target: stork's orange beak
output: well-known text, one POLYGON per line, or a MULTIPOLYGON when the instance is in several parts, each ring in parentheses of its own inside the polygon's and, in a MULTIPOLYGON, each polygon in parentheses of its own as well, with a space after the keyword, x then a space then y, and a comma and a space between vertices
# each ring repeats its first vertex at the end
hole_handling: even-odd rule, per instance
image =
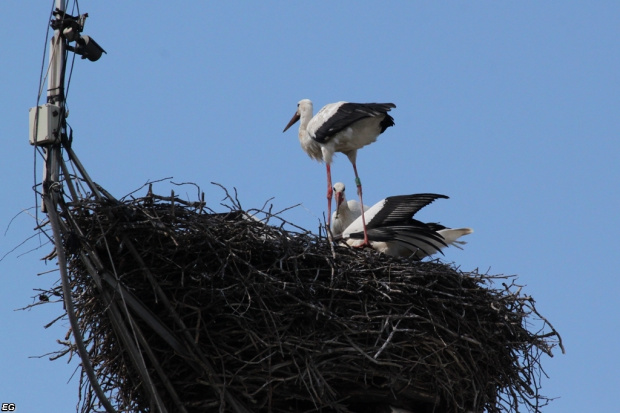
POLYGON ((283 131, 284 133, 287 130, 300 119, 300 117, 299 113, 296 112, 290 121, 286 126, 283 131))
POLYGON ((336 216, 338 216, 338 214, 339 206, 342 204, 343 200, 342 192, 335 192, 336 208, 336 216))

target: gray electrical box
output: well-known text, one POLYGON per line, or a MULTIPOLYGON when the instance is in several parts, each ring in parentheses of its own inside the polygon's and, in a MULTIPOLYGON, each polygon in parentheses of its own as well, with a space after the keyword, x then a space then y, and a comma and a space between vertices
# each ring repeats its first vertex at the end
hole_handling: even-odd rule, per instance
POLYGON ((39 146, 58 142, 60 138, 60 118, 61 108, 51 104, 47 103, 37 107, 30 108, 29 113, 29 141, 31 145, 39 146))

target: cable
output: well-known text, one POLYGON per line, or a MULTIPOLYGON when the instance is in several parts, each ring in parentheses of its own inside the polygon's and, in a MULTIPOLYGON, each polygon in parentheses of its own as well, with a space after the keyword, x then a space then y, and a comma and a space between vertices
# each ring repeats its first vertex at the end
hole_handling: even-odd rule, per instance
POLYGON ((43 200, 47 208, 47 212, 54 237, 63 292, 63 296, 67 314, 69 319, 75 341, 82 363, 84 369, 96 394, 108 413, 117 413, 99 385, 86 348, 83 341, 72 300, 72 294, 66 266, 66 259, 60 233, 60 226, 55 204, 52 200, 49 193, 44 195, 43 200))

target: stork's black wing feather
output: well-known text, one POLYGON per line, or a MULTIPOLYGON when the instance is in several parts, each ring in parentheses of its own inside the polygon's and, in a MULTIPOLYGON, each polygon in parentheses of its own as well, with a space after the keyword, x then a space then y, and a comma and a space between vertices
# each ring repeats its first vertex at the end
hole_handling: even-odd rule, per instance
POLYGON ((337 110, 321 127, 317 129, 313 138, 316 142, 323 143, 328 141, 330 137, 341 131, 359 120, 370 117, 385 116, 380 124, 382 133, 389 127, 394 125, 394 119, 386 113, 396 106, 392 103, 343 103, 337 110))
MULTIPOLYGON (((368 230, 368 237, 371 242, 392 242, 396 241, 410 246, 413 250, 418 249, 422 250, 426 255, 430 255, 435 251, 441 252, 441 248, 447 246, 443 237, 432 229, 433 228, 419 221, 413 220, 410 224, 376 228, 368 230)), ((361 231, 348 234, 348 238, 355 239, 363 239, 365 234, 361 231)))
POLYGON ((413 217, 417 212, 437 199, 448 199, 449 197, 444 195, 427 193, 417 194, 394 196, 386 198, 382 208, 378 212, 367 224, 368 229, 400 224, 409 224, 413 217))
MULTIPOLYGON (((368 230, 369 241, 387 242, 392 241, 405 234, 408 236, 414 237, 419 236, 436 241, 442 245, 447 246, 445 243, 444 238, 430 227, 426 226, 427 225, 418 221, 416 224, 385 227, 377 228, 368 230)), ((356 239, 364 239, 364 234, 363 231, 347 234, 347 238, 356 239)))
POLYGON ((435 231, 439 231, 445 229, 447 229, 448 228, 438 223, 426 223, 426 225, 433 229, 435 231))

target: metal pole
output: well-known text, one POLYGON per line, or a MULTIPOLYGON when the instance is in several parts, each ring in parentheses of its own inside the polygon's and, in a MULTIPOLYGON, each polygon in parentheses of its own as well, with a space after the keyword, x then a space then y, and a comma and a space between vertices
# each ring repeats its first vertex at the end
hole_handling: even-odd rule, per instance
MULTIPOLYGON (((64 106, 64 75, 65 53, 65 41, 61 36, 61 28, 54 30, 54 35, 51 41, 50 54, 49 58, 50 72, 48 83, 48 103, 53 103, 59 106, 64 106)), ((65 7, 64 0, 56 0, 55 5, 56 9, 63 13, 65 12, 65 7)))
MULTIPOLYGON (((45 164, 43 176, 42 192, 43 196, 42 208, 43 212, 47 212, 54 238, 61 278, 65 306, 83 368, 100 402, 108 413, 117 413, 99 384, 81 333, 72 300, 72 293, 66 265, 66 259, 62 242, 61 231, 57 207, 60 194, 60 167, 62 162, 61 153, 61 140, 65 127, 65 92, 64 88, 66 41, 62 36, 63 25, 57 25, 51 43, 49 61, 49 74, 47 98, 47 102, 60 107, 60 119, 58 133, 55 142, 47 144, 44 148, 45 154, 45 164)), ((65 5, 65 0, 55 0, 55 6, 60 17, 64 19, 65 5)))
MULTIPOLYGON (((64 127, 65 105, 64 85, 65 65, 66 41, 61 35, 62 28, 54 30, 54 35, 51 41, 49 59, 49 63, 50 71, 48 79, 48 83, 47 102, 55 105, 61 107, 59 134, 57 142, 49 145, 45 148, 45 164, 42 183, 42 192, 44 196, 49 193, 53 200, 55 206, 57 200, 53 190, 51 192, 51 187, 59 182, 60 159, 61 155, 60 148, 60 138, 64 127)), ((65 0, 56 0, 55 7, 63 13, 65 10, 65 0)), ((42 211, 46 212, 46 203, 42 203, 42 211)))

